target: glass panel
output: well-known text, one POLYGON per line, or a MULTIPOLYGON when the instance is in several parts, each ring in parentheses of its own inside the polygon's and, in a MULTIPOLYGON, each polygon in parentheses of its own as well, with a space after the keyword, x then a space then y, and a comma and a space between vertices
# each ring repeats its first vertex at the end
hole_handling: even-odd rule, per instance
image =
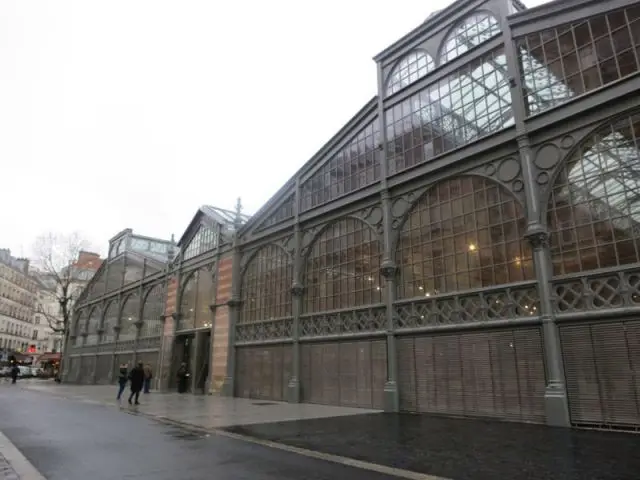
POLYGON ((120 256, 108 264, 106 269, 107 271, 107 280, 106 291, 112 291, 121 288, 123 284, 125 268, 126 261, 125 256, 120 256))
POLYGON ((139 302, 139 297, 137 293, 128 296, 124 304, 122 312, 120 324, 121 330, 118 339, 120 341, 135 340, 137 332, 136 322, 138 321, 140 303, 139 302))
POLYGON ((435 64, 431 56, 426 51, 415 51, 408 54, 399 61, 389 76, 387 82, 387 95, 391 95, 399 91, 423 77, 435 68, 435 64))
POLYGON ((195 327, 195 315, 198 273, 197 271, 189 276, 183 287, 180 304, 180 319, 177 326, 177 330, 192 329, 195 327))
POLYGON ((548 222, 552 230, 552 258, 555 275, 560 275, 628 264, 640 261, 639 253, 640 219, 640 155, 638 151, 640 127, 640 115, 636 114, 607 125, 594 134, 575 152, 561 172, 554 186, 548 207, 548 222))
POLYGON ((528 35, 517 40, 517 46, 520 58, 520 67, 528 116, 561 104, 574 97, 595 89, 638 71, 638 50, 640 46, 640 23, 631 21, 633 13, 630 9, 612 12, 528 35))
POLYGON ((383 283, 379 272, 380 266, 380 247, 376 234, 363 222, 350 218, 330 224, 315 242, 306 263, 306 291, 304 306, 306 312, 317 312, 382 303, 383 283))
POLYGON ((514 124, 506 62, 506 58, 502 48, 481 58, 477 58, 453 74, 428 87, 387 111, 388 146, 387 144, 390 173, 394 173, 424 162, 437 155, 469 143, 514 124))
POLYGON ((184 252, 184 259, 186 260, 202 254, 215 248, 217 244, 217 236, 214 230, 204 225, 201 225, 184 252))
POLYGON ((330 201, 378 181, 380 176, 380 153, 376 146, 380 144, 379 133, 379 125, 377 119, 356 135, 350 142, 319 169, 311 178, 304 182, 301 189, 301 212, 330 201))
POLYGON ((240 322, 247 323, 291 316, 291 289, 293 280, 292 265, 289 257, 283 249, 274 245, 269 245, 260 249, 250 261, 243 276, 242 293, 243 301, 240 322))
POLYGON ((443 44, 440 56, 440 63, 441 65, 454 59, 472 48, 485 42, 501 33, 500 27, 497 19, 489 13, 476 13, 468 17, 452 30, 448 35, 443 44))
POLYGON ((160 318, 164 310, 164 304, 165 300, 162 285, 155 285, 148 293, 145 301, 143 313, 143 325, 140 334, 140 338, 157 337, 162 336, 162 328, 163 324, 160 318))
POLYGON ((78 346, 82 345, 83 338, 82 338, 81 334, 85 329, 87 324, 88 316, 88 311, 81 311, 79 314, 74 327, 73 332, 76 337, 74 340, 74 346, 78 346))
POLYGON ((441 182, 430 189, 415 206, 403 227, 397 249, 397 257, 400 268, 400 279, 398 285, 398 298, 427 297, 438 294, 510 283, 534 278, 530 249, 524 238, 526 223, 523 209, 504 188, 478 177, 462 177, 441 182))
POLYGON ((101 313, 99 308, 94 308, 90 314, 87 324, 87 335, 85 343, 87 345, 94 345, 98 343, 98 330, 100 327, 101 313))
POLYGON ((198 278, 196 298, 196 309, 195 328, 207 327, 211 327, 212 323, 212 314, 210 309, 213 299, 213 289, 214 285, 212 272, 207 266, 198 271, 198 278))
POLYGON ((115 341, 115 333, 114 328, 118 323, 118 315, 119 305, 117 300, 112 300, 108 305, 105 312, 102 328, 103 332, 99 340, 101 344, 102 343, 109 343, 115 341))
POLYGON ((124 284, 126 285, 130 283, 138 281, 142 278, 143 272, 144 267, 143 262, 132 256, 127 256, 126 269, 124 273, 124 284))
POLYGON ((267 227, 283 222, 288 219, 293 218, 293 209, 294 195, 290 195, 284 202, 272 215, 267 218, 267 219, 262 226, 267 227))

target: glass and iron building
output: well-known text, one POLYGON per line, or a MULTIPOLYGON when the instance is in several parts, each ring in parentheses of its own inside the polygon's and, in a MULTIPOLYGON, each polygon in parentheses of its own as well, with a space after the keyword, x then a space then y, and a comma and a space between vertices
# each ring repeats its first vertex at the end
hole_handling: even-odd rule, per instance
POLYGON ((236 396, 502 419, 563 425, 637 428, 640 424, 640 230, 640 116, 640 3, 628 1, 555 1, 530 10, 514 0, 461 0, 436 13, 374 58, 378 67, 378 93, 240 230, 238 278, 233 288, 232 354, 227 370, 236 396))
MULTIPOLYGON (((127 312, 125 284, 140 299, 165 281, 164 309, 119 316, 119 333, 132 331, 122 319, 163 319, 164 336, 155 341, 164 388, 170 388, 176 364, 185 360, 196 374, 191 387, 196 392, 201 386, 198 373, 210 362, 206 390, 250 398, 501 419, 557 425, 637 429, 640 425, 640 232, 640 36, 640 3, 626 0, 557 0, 530 10, 516 0, 460 0, 438 12, 376 56, 378 93, 251 218, 228 214, 226 236, 191 259, 175 260, 141 280, 105 287, 78 309, 84 325, 116 324, 109 313, 111 299, 127 312)), ((107 328, 85 330, 85 345, 114 344, 107 328)), ((201 220, 196 218, 177 248, 187 253, 201 220)), ((143 352, 142 333, 136 334, 132 349, 143 352)))

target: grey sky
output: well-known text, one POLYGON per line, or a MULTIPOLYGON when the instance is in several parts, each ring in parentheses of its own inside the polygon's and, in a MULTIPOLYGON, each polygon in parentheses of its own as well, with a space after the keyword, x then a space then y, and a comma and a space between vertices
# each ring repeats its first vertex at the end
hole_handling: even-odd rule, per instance
MULTIPOLYGON (((0 247, 10 247, 15 255, 28 255, 38 233, 79 231, 104 254, 108 238, 128 226, 141 234, 168 238, 174 232, 178 238, 201 203, 232 208, 240 195, 247 213, 253 213, 377 91, 374 55, 423 21, 432 12, 452 2, 444 0, 328 0, 314 3, 285 0, 235 2, 158 0, 1 0, 0 5, 0 161, 3 169, 0 196, 0 247)), ((546 1, 528 0, 529 8, 546 1)))

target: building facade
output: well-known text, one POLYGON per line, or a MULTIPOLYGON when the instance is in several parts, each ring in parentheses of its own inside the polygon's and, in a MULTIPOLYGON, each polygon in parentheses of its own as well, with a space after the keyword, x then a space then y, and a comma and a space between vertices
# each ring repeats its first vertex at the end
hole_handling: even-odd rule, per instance
POLYGON ((156 388, 164 390, 175 388, 177 370, 182 363, 186 364, 192 374, 189 389, 195 393, 221 390, 225 378, 228 350, 229 318, 226 305, 231 289, 231 249, 237 228, 247 219, 242 214, 204 205, 198 211, 178 243, 134 235, 130 228, 111 238, 108 258, 87 286, 75 305, 68 360, 63 363, 63 376, 66 381, 81 383, 112 383, 116 381, 118 364, 126 363, 130 366, 141 361, 153 367, 156 388))
POLYGON ((0 249, 0 349, 6 354, 13 352, 27 353, 34 335, 33 314, 36 302, 37 288, 37 282, 29 273, 29 259, 13 257, 9 249, 0 249))
POLYGON ((640 302, 640 239, 636 205, 640 205, 640 3, 629 1, 555 1, 531 10, 514 0, 461 0, 437 13, 378 55, 378 93, 241 229, 234 253, 227 391, 242 397, 493 418, 549 424, 634 429, 640 427, 640 302))

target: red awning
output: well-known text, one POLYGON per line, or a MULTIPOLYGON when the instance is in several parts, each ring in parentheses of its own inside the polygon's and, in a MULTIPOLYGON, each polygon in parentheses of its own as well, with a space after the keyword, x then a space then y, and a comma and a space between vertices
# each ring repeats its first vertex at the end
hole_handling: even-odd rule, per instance
POLYGON ((36 363, 60 361, 61 357, 61 353, 46 353, 42 355, 37 359, 36 363))

